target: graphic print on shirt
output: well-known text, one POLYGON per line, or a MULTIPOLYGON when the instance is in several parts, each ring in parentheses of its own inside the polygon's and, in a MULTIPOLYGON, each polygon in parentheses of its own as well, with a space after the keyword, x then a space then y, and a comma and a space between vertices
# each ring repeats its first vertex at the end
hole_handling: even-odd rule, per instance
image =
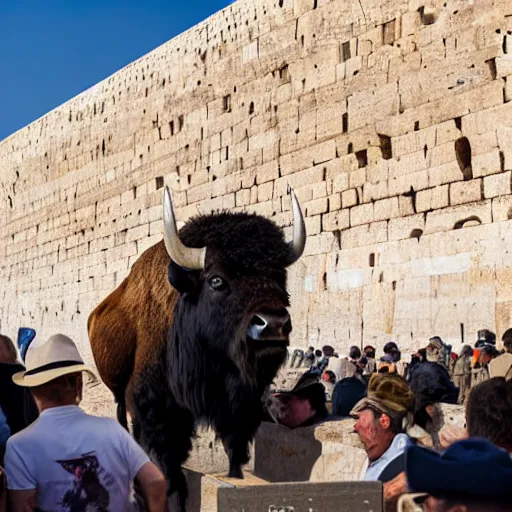
POLYGON ((67 472, 74 475, 74 480, 71 488, 65 493, 61 504, 66 512, 108 512, 110 497, 106 487, 100 482, 100 474, 105 473, 93 451, 82 455, 80 458, 68 460, 56 460, 67 472))

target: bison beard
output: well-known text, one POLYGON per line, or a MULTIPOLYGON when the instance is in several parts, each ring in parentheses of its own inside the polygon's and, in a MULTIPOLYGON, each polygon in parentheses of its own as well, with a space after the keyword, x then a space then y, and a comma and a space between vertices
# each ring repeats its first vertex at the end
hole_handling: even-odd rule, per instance
POLYGON ((205 266, 200 270, 186 270, 170 259, 162 242, 149 249, 140 257, 123 283, 95 309, 89 320, 89 332, 94 355, 99 372, 116 397, 119 420, 126 425, 126 407, 132 416, 134 437, 159 464, 169 480, 169 493, 178 492, 180 509, 185 510, 187 487, 181 466, 190 453, 196 424, 201 422, 212 426, 222 441, 229 459, 229 476, 243 478, 241 466, 249 461, 249 448, 262 417, 262 396, 285 360, 291 323, 286 310, 290 303, 286 289, 286 267, 290 260, 290 249, 281 230, 271 221, 256 215, 221 213, 194 218, 180 231, 180 239, 188 247, 207 247, 205 266))

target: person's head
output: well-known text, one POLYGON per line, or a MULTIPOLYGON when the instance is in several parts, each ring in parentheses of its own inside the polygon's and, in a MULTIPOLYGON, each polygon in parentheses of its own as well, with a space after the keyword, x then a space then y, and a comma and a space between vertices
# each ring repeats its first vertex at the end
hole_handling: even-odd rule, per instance
POLYGON ((505 332, 502 337, 502 341, 504 345, 505 351, 509 353, 512 353, 512 328, 511 328, 506 331, 505 332))
POLYGON ((368 363, 368 358, 365 356, 363 356, 358 359, 359 360, 354 361, 358 370, 358 371, 362 372, 365 370, 366 366, 368 363))
POLYGON ((381 457, 389 447, 394 437, 403 431, 404 425, 403 419, 412 411, 413 403, 413 395, 405 380, 398 375, 374 374, 370 380, 366 397, 356 404, 350 415, 356 418, 354 430, 359 436, 364 446, 370 461, 374 461, 381 457))
POLYGON ((394 417, 375 409, 369 407, 358 412, 354 430, 359 436, 370 461, 374 461, 380 458, 389 447, 394 437, 402 431, 402 425, 401 418, 394 417))
POLYGON ((366 396, 366 385, 360 378, 354 377, 346 377, 337 382, 333 390, 332 397, 332 414, 335 416, 348 417, 354 406, 366 396))
POLYGON ((329 345, 325 345, 322 349, 323 355, 326 357, 332 357, 334 353, 334 349, 333 347, 329 345))
POLYGON ((392 357, 393 362, 397 362, 399 361, 401 357, 401 353, 396 343, 392 341, 385 344, 383 350, 384 354, 388 355, 392 357))
POLYGON ((291 428, 296 428, 314 419, 320 419, 326 417, 328 413, 325 405, 326 401, 324 386, 320 383, 317 376, 310 372, 308 372, 299 377, 292 389, 275 394, 272 407, 274 415, 280 423, 291 428))
POLYGON ((336 376, 333 371, 329 370, 325 370, 322 375, 322 379, 324 382, 328 382, 334 384, 336 381, 336 376))
POLYGON ((366 345, 363 350, 363 354, 368 358, 375 358, 376 348, 370 345, 366 345))
MULTIPOLYGON (((414 493, 424 494, 416 497, 417 503, 421 498, 424 502, 422 510, 432 512, 503 512, 512 510, 512 487, 510 483, 512 476, 512 460, 507 452, 497 447, 485 439, 472 438, 453 443, 442 455, 422 447, 413 445, 407 448, 405 454, 405 470, 409 490, 414 493)), ((409 510, 402 505, 408 497, 402 497, 399 503, 399 511, 409 510)))
POLYGON ((414 395, 414 419, 416 424, 425 429, 428 424, 432 422, 432 410, 429 406, 438 403, 447 403, 456 404, 460 390, 454 384, 446 367, 437 363, 427 361, 414 368, 411 372, 409 379, 409 385, 414 395))
POLYGON ((480 349, 479 361, 482 366, 486 365, 492 360, 500 355, 500 353, 494 345, 488 344, 484 344, 480 349))
POLYGON ((76 404, 82 399, 82 372, 85 372, 95 379, 93 372, 85 365, 73 341, 66 336, 58 334, 51 337, 43 344, 29 347, 26 356, 26 370, 13 375, 12 380, 17 385, 31 388, 38 407, 41 411, 48 408, 76 404))
POLYGON ((426 357, 427 361, 432 362, 439 362, 442 355, 444 344, 442 340, 439 336, 435 336, 430 338, 428 346, 426 348, 426 357))
POLYGON ((314 351, 314 353, 316 357, 321 357, 322 355, 322 351, 318 349, 314 351))
POLYGON ((12 364, 16 363, 17 359, 17 353, 16 348, 14 344, 10 338, 4 335, 0 335, 0 363, 8 363, 12 364))
POLYGON ((494 377, 477 385, 471 390, 466 408, 466 419, 468 434, 472 437, 482 437, 487 439, 496 445, 512 453, 512 430, 510 426, 510 418, 512 418, 512 381, 507 381, 502 377, 494 377))
POLYGON ((355 360, 359 359, 361 356, 361 350, 356 346, 351 346, 349 352, 349 358, 355 360))
POLYGON ((83 381, 81 373, 75 373, 62 376, 40 386, 33 387, 32 392, 39 409, 43 410, 48 408, 69 405, 78 405, 82 398, 83 381))
POLYGON ((314 353, 315 350, 314 347, 310 346, 309 348, 308 346, 307 353, 313 354, 311 353, 314 353))
POLYGON ((477 334, 477 340, 475 344, 475 348, 479 348, 485 345, 485 344, 496 345, 496 337, 495 333, 487 329, 482 329, 484 330, 479 330, 477 334))
POLYGON ((473 350, 471 346, 469 345, 464 345, 462 348, 460 356, 463 357, 472 357, 473 353, 473 350))

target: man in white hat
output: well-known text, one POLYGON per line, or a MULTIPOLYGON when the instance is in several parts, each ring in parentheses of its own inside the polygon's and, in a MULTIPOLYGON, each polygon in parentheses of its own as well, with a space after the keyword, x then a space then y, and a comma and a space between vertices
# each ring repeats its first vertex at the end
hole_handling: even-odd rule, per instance
POLYGON ((136 482, 145 498, 149 512, 163 512, 167 510, 165 478, 127 431, 113 420, 88 415, 78 407, 82 394, 82 372, 95 376, 84 363, 73 341, 64 335, 53 335, 44 345, 29 347, 26 357, 26 370, 13 375, 13 382, 18 385, 31 388, 41 414, 35 422, 8 440, 5 458, 5 466, 12 512, 23 512, 35 510, 56 512, 74 510, 96 510, 104 512, 121 512, 134 510, 130 500, 132 481, 136 482))

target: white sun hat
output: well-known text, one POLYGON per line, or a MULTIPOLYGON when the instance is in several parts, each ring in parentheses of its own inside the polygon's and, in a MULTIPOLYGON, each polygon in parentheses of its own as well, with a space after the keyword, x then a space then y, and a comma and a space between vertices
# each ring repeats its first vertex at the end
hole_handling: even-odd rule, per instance
POLYGON ((74 342, 67 336, 61 334, 57 334, 52 336, 43 344, 39 346, 32 346, 28 349, 25 360, 26 370, 15 374, 12 377, 13 382, 18 385, 24 387, 34 387, 42 385, 62 376, 74 373, 85 372, 94 380, 96 380, 94 373, 89 367, 85 365, 74 342))

